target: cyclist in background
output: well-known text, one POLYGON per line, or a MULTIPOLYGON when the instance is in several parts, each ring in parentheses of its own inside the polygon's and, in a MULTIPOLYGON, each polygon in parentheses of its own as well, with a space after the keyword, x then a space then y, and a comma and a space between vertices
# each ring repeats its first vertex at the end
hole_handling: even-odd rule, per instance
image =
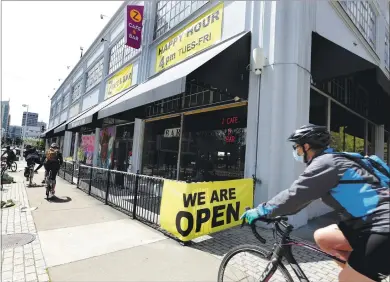
MULTIPOLYGON (((23 155, 27 163, 27 167, 25 167, 25 170, 24 175, 26 178, 27 181, 30 177, 30 169, 34 170, 35 164, 40 164, 41 162, 39 155, 35 148, 30 145, 28 145, 27 144, 26 149, 23 155)), ((31 180, 30 182, 32 181, 32 177, 34 176, 31 176, 31 180)), ((30 185, 32 184, 31 182, 30 184, 30 185)))
POLYGON ((3 154, 7 154, 6 160, 7 168, 10 168, 12 164, 16 159, 16 156, 13 150, 10 149, 10 146, 8 146, 7 145, 6 150, 1 156, 2 157, 5 155, 3 154))
POLYGON ((53 180, 53 185, 52 189, 54 195, 56 180, 56 176, 63 162, 63 158, 62 154, 59 150, 59 148, 58 144, 54 143, 53 143, 47 152, 46 152, 44 165, 45 169, 45 179, 47 178, 46 177, 49 173, 51 170, 51 180, 53 180))
POLYGON ((249 210, 242 215, 250 223, 261 217, 271 218, 282 215, 290 215, 295 214, 320 197, 325 204, 338 211, 341 218, 340 224, 333 224, 327 227, 316 230, 314 234, 314 239, 321 249, 342 259, 347 261, 339 275, 339 281, 353 281, 366 282, 379 280, 379 274, 390 275, 388 255, 390 254, 390 184, 382 180, 382 176, 374 175, 368 171, 368 167, 333 151, 329 146, 331 137, 326 127, 310 125, 298 129, 287 139, 293 143, 293 156, 298 161, 307 164, 307 168, 293 184, 290 188, 281 192, 266 203, 260 204, 257 208, 249 210))

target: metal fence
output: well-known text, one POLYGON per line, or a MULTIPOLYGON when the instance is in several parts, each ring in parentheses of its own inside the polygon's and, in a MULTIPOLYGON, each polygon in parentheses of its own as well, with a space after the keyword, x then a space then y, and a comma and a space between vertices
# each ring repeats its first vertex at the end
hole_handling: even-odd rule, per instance
POLYGON ((160 211, 162 194, 164 179, 156 177, 94 167, 68 162, 64 162, 58 175, 69 182, 76 184, 79 189, 100 200, 106 204, 114 207, 129 215, 133 218, 136 218, 153 225, 160 226, 160 211))

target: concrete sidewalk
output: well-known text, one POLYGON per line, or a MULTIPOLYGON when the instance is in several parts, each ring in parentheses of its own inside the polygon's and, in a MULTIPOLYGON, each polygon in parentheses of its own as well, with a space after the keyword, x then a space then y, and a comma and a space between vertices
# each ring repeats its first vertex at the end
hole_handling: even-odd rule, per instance
MULTIPOLYGON (((196 241, 191 247, 184 247, 155 230, 150 228, 93 198, 62 179, 57 177, 56 197, 49 201, 45 199, 45 187, 21 189, 27 192, 30 207, 38 207, 32 213, 38 237, 34 244, 38 248, 42 248, 45 266, 48 270, 50 280, 54 282, 61 281, 216 281, 218 269, 222 258, 231 248, 240 244, 249 243, 259 245, 248 228, 234 228, 209 236, 205 236, 196 241)), ((339 270, 334 262, 327 260, 319 255, 311 253, 302 248, 294 252, 303 269, 311 281, 336 281, 339 270)), ((255 265, 250 261, 243 261, 244 267, 255 273, 260 271, 261 265, 255 265)), ((268 240, 267 247, 273 242, 271 231, 263 230, 263 236, 268 240)), ((39 184, 43 177, 43 171, 35 177, 35 182, 39 184)), ((40 281, 44 281, 45 277, 39 278, 38 271, 36 278, 40 281)), ((18 281, 14 279, 5 281, 18 281)))

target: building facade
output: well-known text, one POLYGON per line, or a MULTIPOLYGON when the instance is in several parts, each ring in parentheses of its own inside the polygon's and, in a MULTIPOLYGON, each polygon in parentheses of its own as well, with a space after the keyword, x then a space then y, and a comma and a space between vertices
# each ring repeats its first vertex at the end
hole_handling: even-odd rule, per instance
POLYGON ((9 128, 9 138, 14 139, 20 138, 21 139, 23 135, 22 136, 23 130, 22 126, 17 126, 11 125, 9 128))
POLYGON ((10 110, 10 105, 9 101, 1 101, 1 124, 2 130, 3 128, 6 135, 8 131, 8 130, 10 115, 9 116, 10 110))
POLYGON ((22 126, 26 125, 29 126, 34 126, 34 127, 38 126, 38 113, 27 112, 23 112, 22 121, 22 126), (27 116, 27 125, 26 122, 26 114, 27 116))
MULTIPOLYGON (((300 2, 292 1, 163 1, 127 2, 115 14, 51 99, 50 122, 44 136, 61 144, 65 156, 70 156, 86 164, 182 180, 199 179, 199 171, 203 170, 211 181, 255 176, 263 181, 256 185, 255 204, 265 201, 290 185, 305 168, 292 159, 291 145, 285 139, 298 126, 310 123, 327 126, 332 134, 332 146, 339 150, 376 154, 390 162, 390 117, 387 112, 390 106, 389 57, 389 3, 384 0, 374 0, 369 2, 333 1, 300 2), (141 48, 137 50, 124 45, 124 9, 127 4, 145 5, 141 48)), ((316 201, 290 219, 297 226, 305 224, 307 220, 329 211, 320 201, 316 201)))

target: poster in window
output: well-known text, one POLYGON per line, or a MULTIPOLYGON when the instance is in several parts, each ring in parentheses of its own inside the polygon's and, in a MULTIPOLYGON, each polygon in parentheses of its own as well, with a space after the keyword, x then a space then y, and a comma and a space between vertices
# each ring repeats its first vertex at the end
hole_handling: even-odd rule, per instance
POLYGON ((99 136, 99 149, 98 162, 98 166, 104 168, 108 169, 111 168, 113 157, 114 142, 115 140, 116 127, 107 127, 102 129, 101 130, 99 136))
POLYGON ((88 165, 92 165, 95 142, 95 137, 94 133, 89 135, 82 135, 81 142, 80 146, 78 150, 78 157, 79 161, 88 165))

